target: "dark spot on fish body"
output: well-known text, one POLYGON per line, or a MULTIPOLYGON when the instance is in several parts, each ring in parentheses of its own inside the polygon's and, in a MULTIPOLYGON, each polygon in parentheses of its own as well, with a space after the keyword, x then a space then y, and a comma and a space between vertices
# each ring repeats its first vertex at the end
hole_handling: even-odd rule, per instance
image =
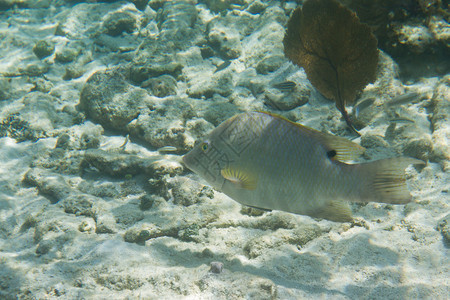
POLYGON ((337 153, 335 150, 331 150, 327 152, 327 157, 331 159, 335 157, 337 153))

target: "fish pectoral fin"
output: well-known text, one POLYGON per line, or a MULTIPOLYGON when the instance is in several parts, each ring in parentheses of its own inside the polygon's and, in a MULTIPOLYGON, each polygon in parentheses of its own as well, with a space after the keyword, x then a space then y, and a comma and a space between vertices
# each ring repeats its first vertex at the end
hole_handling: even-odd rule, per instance
POLYGON ((256 178, 257 177, 250 173, 235 167, 227 167, 221 170, 221 175, 228 181, 240 188, 251 190, 257 189, 256 188, 257 182, 256 178))
POLYGON ((353 221, 352 212, 348 202, 340 200, 332 200, 326 205, 317 210, 313 214, 309 214, 310 216, 329 220, 339 222, 349 222, 353 221))

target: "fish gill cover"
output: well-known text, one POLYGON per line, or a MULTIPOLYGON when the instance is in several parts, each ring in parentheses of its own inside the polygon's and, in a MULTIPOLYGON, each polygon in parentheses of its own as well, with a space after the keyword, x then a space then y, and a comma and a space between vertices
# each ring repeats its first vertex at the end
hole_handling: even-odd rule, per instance
POLYGON ((322 95, 336 102, 336 106, 342 114, 346 122, 352 130, 356 131, 352 125, 344 105, 353 103, 357 95, 367 84, 375 81, 378 58, 377 41, 368 26, 360 22, 356 14, 334 0, 307 0, 301 8, 297 8, 290 17, 283 42, 285 55, 295 64, 303 68, 309 80, 322 95))

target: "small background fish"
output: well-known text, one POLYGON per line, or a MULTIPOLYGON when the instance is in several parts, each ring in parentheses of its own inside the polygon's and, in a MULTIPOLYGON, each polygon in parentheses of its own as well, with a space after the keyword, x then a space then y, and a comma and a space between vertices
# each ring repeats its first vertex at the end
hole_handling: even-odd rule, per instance
POLYGON ((279 210, 337 221, 352 221, 352 214, 347 201, 364 202, 372 201, 396 204, 409 203, 411 197, 405 183, 404 170, 409 164, 424 164, 420 160, 404 157, 394 158, 359 164, 347 164, 343 161, 353 160, 364 152, 364 148, 343 138, 323 133, 295 123, 273 114, 258 112, 238 114, 224 122, 211 132, 209 136, 182 158, 186 166, 198 174, 214 187, 241 204, 262 209, 279 210))
POLYGON ((292 81, 285 81, 283 82, 278 83, 271 85, 275 88, 283 92, 288 93, 292 92, 295 88, 296 87, 296 83, 292 81))
POLYGON ((213 73, 215 73, 225 69, 229 66, 231 65, 231 61, 229 60, 227 60, 225 61, 218 66, 216 68, 213 73))

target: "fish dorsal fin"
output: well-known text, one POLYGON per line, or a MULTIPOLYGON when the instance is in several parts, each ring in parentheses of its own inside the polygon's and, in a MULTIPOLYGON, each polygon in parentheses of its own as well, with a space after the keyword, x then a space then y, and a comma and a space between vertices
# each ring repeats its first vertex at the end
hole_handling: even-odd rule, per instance
POLYGON ((339 222, 349 222, 353 221, 352 212, 348 202, 341 200, 332 200, 326 205, 322 207, 316 211, 312 214, 310 216, 329 220, 339 222))
POLYGON ((290 123, 298 128, 304 133, 308 134, 313 138, 319 139, 325 146, 329 158, 338 160, 343 162, 353 160, 357 158, 365 152, 365 148, 345 138, 336 136, 316 130, 292 121, 287 119, 280 115, 269 112, 260 112, 269 115, 275 118, 281 119, 290 123))
POLYGON ((249 190, 253 190, 256 189, 257 182, 256 177, 252 174, 236 167, 229 166, 221 170, 221 175, 228 181, 235 185, 236 187, 249 190))

